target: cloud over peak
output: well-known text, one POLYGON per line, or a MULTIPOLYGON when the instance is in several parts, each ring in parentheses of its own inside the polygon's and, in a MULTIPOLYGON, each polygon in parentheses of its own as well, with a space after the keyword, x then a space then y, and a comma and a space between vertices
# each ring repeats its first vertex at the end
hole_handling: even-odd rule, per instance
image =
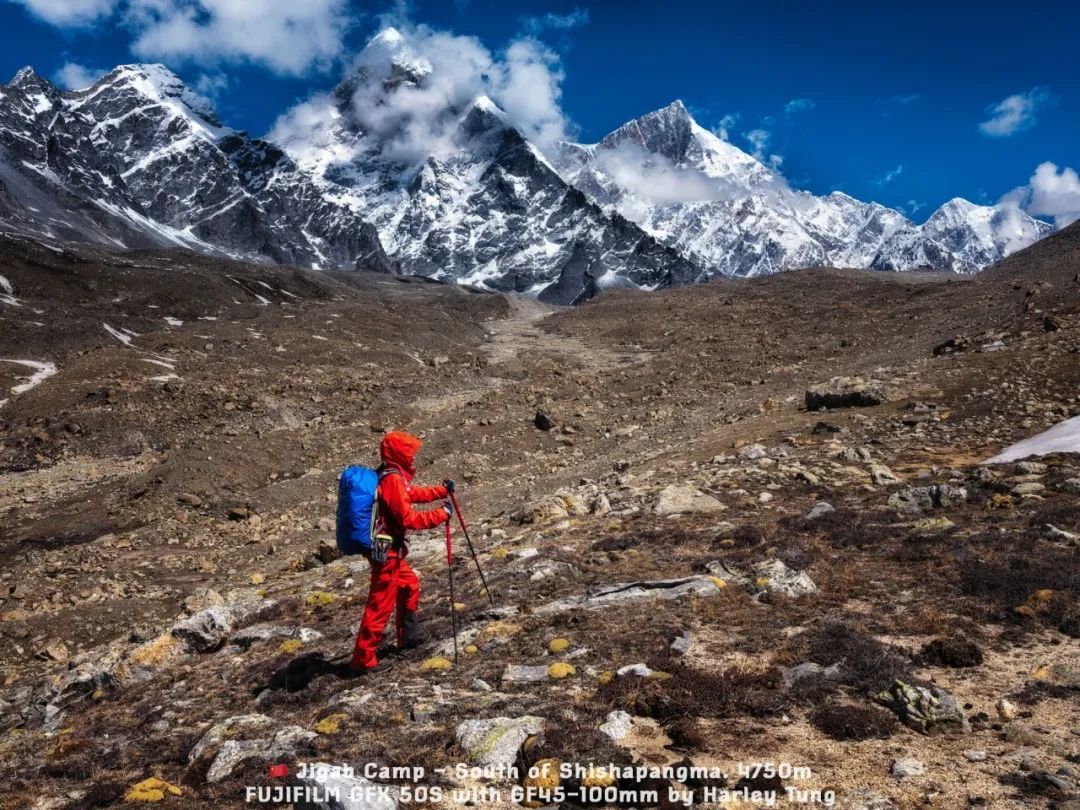
POLYGON ((1035 87, 1023 93, 1011 95, 999 102, 989 105, 986 109, 988 119, 979 123, 978 128, 981 133, 989 137, 1003 138, 1031 128, 1036 122, 1036 111, 1053 103, 1055 97, 1044 87, 1035 87))
MULTIPOLYGON (((364 77, 355 86, 348 110, 370 145, 377 144, 382 157, 410 164, 451 151, 462 112, 480 97, 490 97, 505 113, 508 121, 544 151, 572 135, 572 128, 560 106, 563 73, 558 55, 531 36, 514 40, 502 51, 494 54, 475 37, 459 35, 425 26, 404 24, 398 29, 387 29, 372 38, 353 64, 352 71, 364 77), (393 79, 405 73, 408 80, 393 79)), ((335 108, 328 96, 317 96, 291 109, 277 121, 269 137, 297 151, 307 151, 314 141, 324 140, 334 125, 335 108)))

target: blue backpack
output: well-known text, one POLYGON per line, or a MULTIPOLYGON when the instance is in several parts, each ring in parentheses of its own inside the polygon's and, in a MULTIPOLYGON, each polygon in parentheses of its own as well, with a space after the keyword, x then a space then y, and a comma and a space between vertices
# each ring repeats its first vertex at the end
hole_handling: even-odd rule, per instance
POLYGON ((354 465, 346 468, 342 473, 339 480, 336 531, 337 546, 344 555, 355 555, 371 551, 376 521, 376 493, 380 476, 378 472, 370 468, 354 465))

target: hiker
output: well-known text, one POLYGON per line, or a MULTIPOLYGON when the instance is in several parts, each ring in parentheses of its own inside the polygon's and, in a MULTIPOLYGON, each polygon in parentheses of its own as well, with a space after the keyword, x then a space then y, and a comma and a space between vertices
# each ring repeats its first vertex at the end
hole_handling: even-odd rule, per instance
POLYGON ((377 472, 375 534, 379 541, 390 544, 383 563, 378 560, 381 554, 376 545, 364 554, 371 565, 371 577, 368 597, 350 665, 355 672, 369 672, 378 665, 377 650, 387 621, 396 607, 397 649, 404 650, 417 646, 421 641, 416 623, 420 592, 419 577, 405 559, 408 552, 406 537, 408 531, 429 529, 450 521, 454 507, 448 502, 432 510, 414 510, 413 504, 431 502, 449 497, 454 491, 454 481, 447 479, 442 485, 418 486, 411 483, 415 474, 414 459, 422 444, 421 440, 404 432, 392 431, 383 436, 380 449, 382 463, 377 472))

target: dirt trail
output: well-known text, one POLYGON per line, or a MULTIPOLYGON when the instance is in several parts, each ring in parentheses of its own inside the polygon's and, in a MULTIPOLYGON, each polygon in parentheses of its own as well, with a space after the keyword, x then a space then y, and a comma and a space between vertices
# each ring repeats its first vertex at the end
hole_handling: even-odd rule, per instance
POLYGON ((531 299, 510 298, 510 315, 493 323, 488 334, 489 341, 483 348, 491 366, 508 364, 531 352, 541 353, 548 358, 583 366, 594 371, 601 371, 630 366, 648 359, 651 354, 641 351, 614 351, 609 346, 598 343, 588 345, 578 338, 555 332, 545 331, 542 326, 545 319, 564 308, 551 306, 531 299))
POLYGON ((531 299, 507 296, 509 311, 505 317, 490 322, 481 351, 489 373, 465 389, 422 398, 413 402, 413 407, 422 413, 432 415, 459 409, 480 397, 504 387, 514 380, 505 375, 519 365, 527 366, 526 356, 530 354, 541 355, 547 362, 599 373, 630 367, 649 360, 652 354, 644 351, 616 351, 603 344, 588 345, 579 338, 544 330, 543 323, 549 316, 563 309, 531 299))

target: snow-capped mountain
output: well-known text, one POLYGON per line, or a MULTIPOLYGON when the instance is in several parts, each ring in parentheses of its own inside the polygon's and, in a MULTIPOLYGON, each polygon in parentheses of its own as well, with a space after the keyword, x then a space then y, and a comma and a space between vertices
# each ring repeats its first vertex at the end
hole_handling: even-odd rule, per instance
POLYGON ((628 283, 650 288, 694 281, 696 266, 615 212, 606 213, 556 172, 545 156, 514 127, 500 108, 487 96, 439 95, 433 111, 428 87, 439 79, 426 59, 411 52, 407 40, 391 28, 373 39, 358 59, 355 71, 333 92, 306 111, 304 127, 290 127, 281 145, 329 196, 346 200, 375 224, 383 244, 405 272, 485 286, 494 289, 535 294, 560 303, 573 302, 607 285, 628 283), (418 105, 425 110, 422 120, 411 113, 418 105))
POLYGON ((243 258, 326 267, 391 271, 395 268, 382 249, 375 230, 355 209, 326 198, 279 148, 221 125, 209 104, 160 64, 119 66, 85 91, 62 92, 28 68, 21 70, 9 85, 0 86, 0 226, 54 237, 129 247, 180 246, 243 258))
POLYGON ((922 268, 972 273, 1050 233, 1051 227, 1010 206, 978 206, 959 199, 946 204, 919 227, 898 211, 873 203, 865 203, 837 191, 821 198, 792 188, 781 177, 749 155, 698 124, 679 100, 668 106, 623 125, 595 145, 562 143, 555 162, 565 177, 604 207, 621 213, 701 266, 704 276, 756 276, 802 267, 826 265, 897 270, 922 268))
POLYGON ((371 40, 344 81, 330 93, 312 98, 283 117, 269 137, 256 140, 219 122, 211 105, 161 65, 121 65, 87 89, 64 93, 26 67, 0 89, 0 229, 127 247, 176 245, 229 256, 326 268, 402 272, 534 295, 559 303, 578 302, 607 287, 631 285, 652 289, 726 275, 750 276, 821 265, 901 270, 923 268, 972 273, 1047 234, 1052 228, 1009 206, 985 207, 954 199, 918 226, 900 212, 837 192, 821 197, 792 189, 776 171, 696 123, 681 101, 628 123, 595 144, 562 143, 543 151, 522 134, 497 102, 471 85, 444 81, 447 64, 431 64, 401 33, 389 28, 371 40))

